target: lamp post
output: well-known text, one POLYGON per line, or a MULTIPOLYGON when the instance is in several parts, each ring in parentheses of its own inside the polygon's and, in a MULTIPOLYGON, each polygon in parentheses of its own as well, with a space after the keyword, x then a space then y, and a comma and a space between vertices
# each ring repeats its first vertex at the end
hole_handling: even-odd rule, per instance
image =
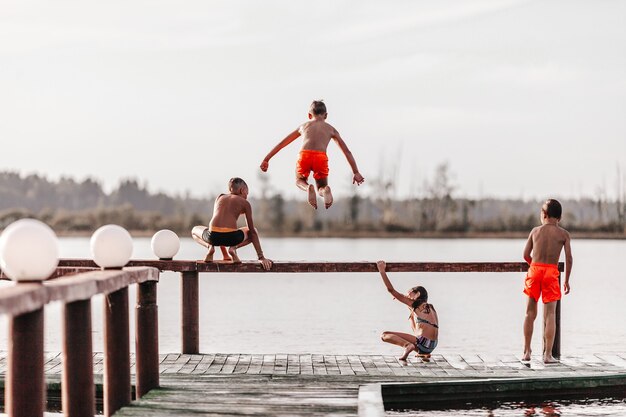
MULTIPOLYGON (((105 295, 104 310, 104 395, 103 402, 105 416, 111 416, 120 408, 130 403, 131 395, 129 337, 129 319, 128 286, 105 295)), ((90 241, 91 250, 94 262, 103 269, 122 269, 128 262, 133 252, 133 243, 129 232, 121 226, 110 224, 101 227, 94 232, 90 241)))
MULTIPOLYGON (((30 312, 10 317, 6 396, 6 404, 5 411, 8 415, 16 417, 27 416, 42 416, 44 411, 45 395, 43 356, 44 313, 43 307, 30 312)), ((9 225, 0 236, 0 266, 7 276, 21 285, 36 285, 47 278, 55 271, 59 258, 58 240, 53 230, 45 224, 35 219, 21 219, 9 225)))

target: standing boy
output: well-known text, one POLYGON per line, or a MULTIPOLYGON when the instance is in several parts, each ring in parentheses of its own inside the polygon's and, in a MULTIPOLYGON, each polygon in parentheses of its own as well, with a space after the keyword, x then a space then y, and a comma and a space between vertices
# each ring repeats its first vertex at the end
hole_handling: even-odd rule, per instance
POLYGON ((304 123, 286 137, 269 152, 260 165, 261 171, 266 172, 269 166, 269 160, 283 148, 299 137, 303 136, 303 143, 296 166, 296 185, 302 190, 308 192, 308 203, 317 210, 317 199, 314 186, 307 181, 311 171, 316 182, 318 193, 324 200, 326 210, 332 205, 333 201, 331 190, 328 184, 328 158, 326 154, 327 147, 331 139, 335 140, 347 159, 353 172, 353 184, 361 185, 364 179, 358 170, 354 157, 336 129, 325 121, 327 117, 327 110, 323 101, 313 101, 310 107, 308 115, 309 121, 304 123))
POLYGON ((557 301, 561 299, 561 292, 559 281, 558 263, 561 251, 564 247, 565 252, 566 272, 563 288, 566 295, 570 290, 569 280, 573 261, 570 243, 570 236, 568 232, 559 226, 562 212, 561 204, 556 200, 548 198, 541 208, 541 226, 535 227, 531 232, 524 250, 524 258, 530 266, 525 281, 524 293, 528 296, 527 306, 523 329, 524 333, 524 346, 523 361, 529 361, 531 357, 531 343, 534 321, 537 315, 537 305, 540 295, 544 304, 544 346, 543 359, 545 363, 553 363, 557 361, 552 355, 556 327, 555 316, 557 301))
POLYGON ((195 241, 210 249, 204 261, 209 262, 213 260, 215 246, 229 247, 228 252, 235 263, 241 262, 236 251, 239 248, 252 243, 257 253, 260 262, 265 270, 269 270, 272 265, 272 261, 264 257, 257 231, 253 224, 251 204, 247 201, 248 187, 244 180, 236 177, 229 180, 229 194, 220 194, 215 201, 213 215, 208 228, 204 226, 195 226, 192 230, 192 236, 195 241), (237 220, 241 214, 245 215, 247 227, 237 228, 237 220))

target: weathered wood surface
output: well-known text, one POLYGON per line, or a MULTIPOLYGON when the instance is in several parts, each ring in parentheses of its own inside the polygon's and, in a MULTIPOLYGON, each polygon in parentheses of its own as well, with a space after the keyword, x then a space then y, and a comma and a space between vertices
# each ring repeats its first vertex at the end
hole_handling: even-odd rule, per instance
POLYGON ((3 288, 0 292, 0 314, 15 315, 21 314, 39 309, 49 302, 56 301, 70 302, 88 299, 97 294, 114 292, 129 285, 149 281, 158 281, 159 273, 157 269, 145 267, 129 267, 122 270, 94 270, 76 275, 65 276, 36 283, 21 283, 3 288))
MULTIPOLYGON (((145 260, 130 260, 126 267, 137 267, 142 266, 153 267, 161 270, 174 271, 194 271, 197 269, 196 265, 197 261, 191 260, 164 260, 149 259, 145 260)), ((59 267, 83 267, 100 268, 91 259, 59 259, 59 267)))
MULTIPOLYGON (((525 262, 387 262, 387 268, 388 272, 525 272, 529 267, 525 262)), ((127 266, 149 266, 161 270, 182 272, 187 271, 210 272, 257 272, 265 273, 258 261, 245 261, 239 264, 220 262, 211 262, 180 260, 131 260, 127 266)), ((369 261, 347 262, 275 261, 270 273, 308 273, 367 272, 377 272, 376 263, 369 261)), ((96 267, 93 261, 85 259, 62 259, 58 266, 71 267, 96 267)), ((564 264, 559 262, 559 270, 564 271, 564 264)))
MULTIPOLYGON (((141 399, 118 411, 115 416, 253 415, 262 416, 356 416, 359 385, 383 382, 407 382, 481 378, 573 378, 579 376, 608 376, 626 373, 626 352, 564 357, 558 365, 545 365, 536 357, 528 364, 522 363, 516 355, 434 354, 429 363, 411 356, 407 366, 403 366, 394 356, 370 355, 277 354, 202 354, 196 355, 160 354, 161 388, 152 390, 141 399)), ((45 355, 46 378, 49 383, 60 380, 61 369, 61 354, 49 353, 45 355)), ((103 364, 103 353, 95 353, 93 359, 96 382, 101 379, 103 364)), ((0 352, 0 373, 4 372, 6 364, 6 352, 0 352)), ((135 357, 131 354, 131 365, 134 370, 135 357)))

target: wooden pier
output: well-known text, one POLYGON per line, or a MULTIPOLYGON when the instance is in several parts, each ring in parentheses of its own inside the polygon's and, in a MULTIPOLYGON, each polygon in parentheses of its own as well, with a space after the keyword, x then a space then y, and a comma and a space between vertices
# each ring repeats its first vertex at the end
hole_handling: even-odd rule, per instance
MULTIPOLYGON (((621 375, 626 382, 626 352, 564 357, 558 365, 544 365, 538 358, 524 364, 514 355, 450 354, 434 354, 429 362, 411 356, 406 366, 392 356, 370 355, 275 354, 163 354, 159 356, 160 387, 153 389, 141 398, 116 412, 114 416, 177 416, 194 415, 213 416, 220 415, 281 416, 349 416, 366 415, 363 404, 359 405, 359 390, 372 384, 414 384, 444 381, 453 385, 455 381, 484 381, 496 378, 509 381, 513 378, 543 380, 545 390, 556 377, 561 384, 565 381, 589 385, 589 378, 599 381, 621 375)), ((45 353, 46 380, 51 391, 57 390, 62 376, 62 355, 58 353, 45 353)), ((93 354, 95 382, 101 385, 104 360, 104 353, 93 354)), ((0 372, 5 369, 7 360, 5 351, 0 356, 0 372)), ((131 369, 135 368, 135 354, 130 356, 131 369)))
MULTIPOLYGON (((540 379, 543 386, 566 380, 582 389, 610 382, 622 390, 626 383, 626 353, 612 353, 561 358, 559 365, 544 365, 540 360, 523 363, 513 355, 494 356, 478 354, 433 355, 429 362, 412 357, 406 366, 389 356, 305 354, 199 354, 199 274, 204 272, 297 273, 315 272, 336 273, 377 272, 375 262, 276 262, 271 271, 264 271, 257 262, 229 264, 194 261, 132 260, 124 270, 99 271, 91 260, 62 260, 53 278, 42 283, 19 283, 0 292, 0 313, 11 317, 9 350, 0 359, 0 373, 5 373, 5 405, 10 416, 38 416, 43 414, 44 377, 49 390, 60 385, 64 415, 69 416, 93 415, 96 397, 94 385, 99 386, 106 416, 235 415, 344 416, 353 415, 382 416, 381 388, 398 383, 420 384, 447 381, 520 378, 532 381, 540 379), (180 271, 182 324, 181 353, 159 354, 157 294, 159 271, 180 271), (43 353, 43 306, 52 301, 64 302, 63 354, 43 353), (91 344, 91 296, 104 294, 104 352, 93 354, 91 344), (130 354, 128 285, 137 285, 135 355, 130 354), (372 386, 377 387, 378 400, 372 400, 372 386), (132 402, 132 382, 136 397, 132 402), (364 391, 365 401, 358 400, 364 391)), ((392 272, 426 271, 433 272, 521 272, 527 269, 526 263, 469 263, 389 262, 386 268, 392 272)), ((553 354, 560 357, 558 311, 557 307, 557 332, 553 354)))

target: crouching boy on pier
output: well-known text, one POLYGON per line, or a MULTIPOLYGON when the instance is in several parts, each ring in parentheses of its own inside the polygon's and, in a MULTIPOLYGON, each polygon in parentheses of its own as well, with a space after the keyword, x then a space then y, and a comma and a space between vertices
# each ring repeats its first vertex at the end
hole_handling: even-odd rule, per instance
POLYGON ((563 287, 564 293, 568 294, 570 290, 569 280, 573 261, 571 250, 569 233, 558 225, 563 211, 561 205, 557 200, 549 199, 541 207, 541 226, 536 227, 531 231, 524 250, 524 258, 529 265, 523 292, 528 296, 526 314, 523 327, 524 335, 524 349, 522 360, 528 362, 531 358, 531 342, 533 331, 534 321, 537 315, 537 305, 540 295, 544 304, 544 346, 543 359, 545 363, 553 363, 558 361, 551 355, 555 336, 556 326, 555 314, 557 301, 561 299, 558 264, 561 250, 565 250, 566 271, 563 287))
POLYGON ((268 271, 272 265, 272 261, 264 257, 257 231, 253 224, 251 204, 247 201, 248 187, 243 179, 235 177, 229 180, 229 194, 220 194, 215 200, 213 215, 208 227, 204 226, 195 226, 192 230, 192 236, 195 241, 209 249, 205 262, 212 262, 215 250, 215 246, 228 247, 228 252, 234 263, 242 262, 237 254, 237 249, 252 243, 256 251, 263 268, 268 271), (247 227, 237 228, 237 220, 241 214, 245 215, 247 227))

